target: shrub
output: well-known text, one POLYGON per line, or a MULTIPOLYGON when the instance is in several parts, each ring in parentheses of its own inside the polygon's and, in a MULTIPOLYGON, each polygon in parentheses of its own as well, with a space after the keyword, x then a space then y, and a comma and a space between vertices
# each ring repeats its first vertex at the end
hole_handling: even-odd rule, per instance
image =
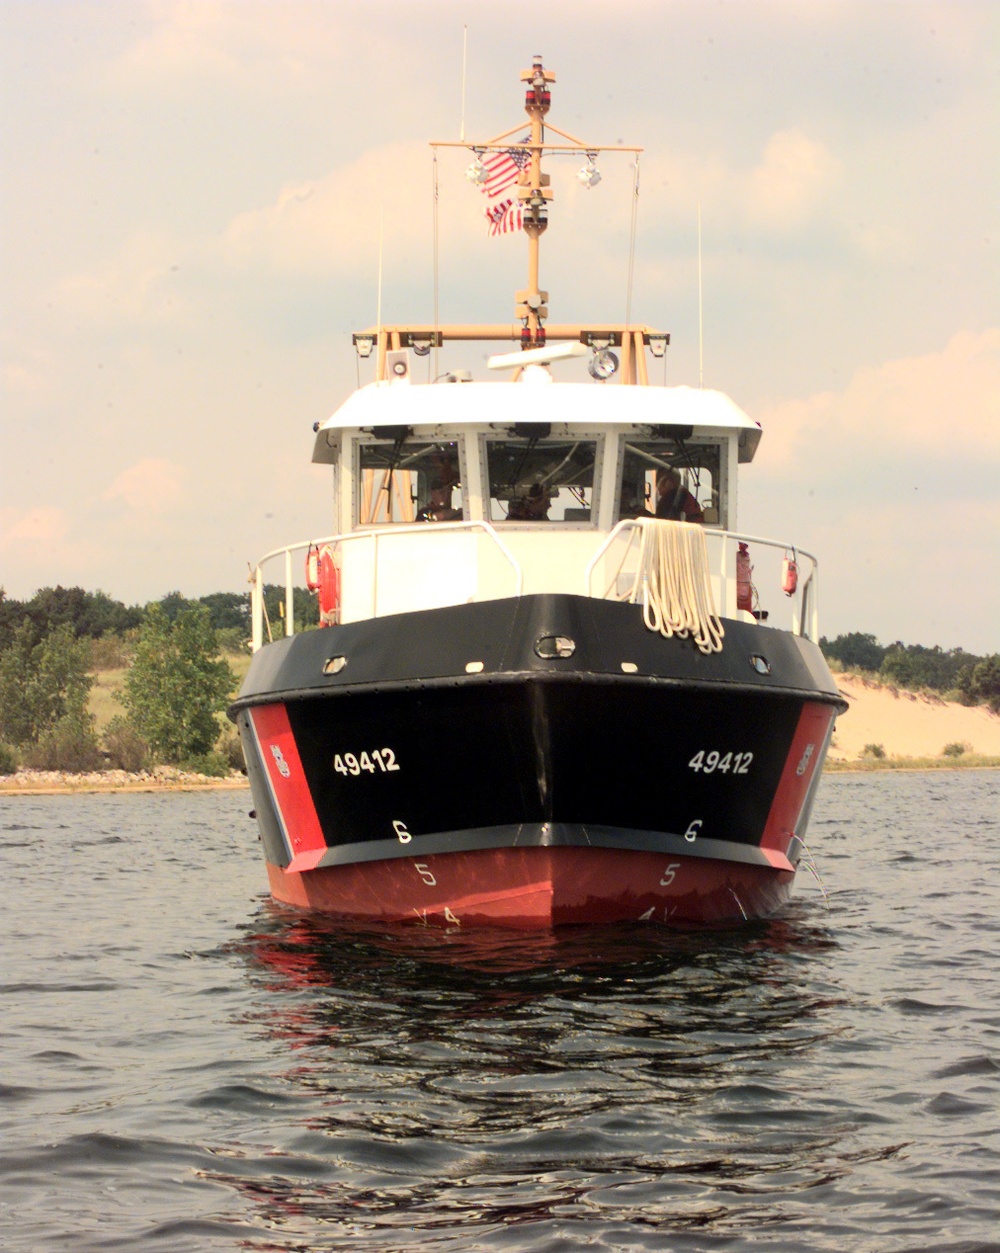
POLYGON ((123 669, 128 665, 130 653, 129 648, 121 637, 113 635, 107 635, 90 641, 90 670, 112 670, 123 669))
POLYGON ((66 713, 41 735, 36 743, 28 748, 25 759, 28 767, 32 769, 59 771, 69 773, 83 773, 99 769, 103 763, 95 730, 94 717, 81 708, 74 708, 66 713))
POLYGON ((155 758, 174 765, 210 753, 220 735, 216 715, 222 711, 237 680, 227 662, 217 659, 217 639, 206 608, 181 608, 172 622, 160 605, 151 605, 136 641, 134 659, 125 679, 124 702, 131 723, 148 743, 155 758))
POLYGON ((250 633, 249 628, 243 628, 226 627, 216 629, 217 642, 220 652, 235 654, 244 654, 248 652, 250 639, 250 633))
POLYGON ((218 751, 222 753, 226 760, 230 769, 246 773, 246 765, 239 733, 234 726, 230 725, 224 730, 218 745, 218 751))
POLYGON ((862 759, 877 760, 885 759, 886 753, 882 744, 870 743, 865 745, 860 755, 862 759))
POLYGON ((178 764, 181 770, 190 773, 199 774, 211 777, 227 777, 230 771, 229 761, 223 752, 216 751, 195 755, 185 759, 178 764))
POLYGON ((149 745, 127 718, 119 715, 108 724, 103 737, 108 765, 113 769, 119 769, 131 773, 138 773, 150 765, 150 752, 149 745))
POLYGON ((942 756, 956 758, 962 756, 967 752, 971 752, 972 746, 964 742, 952 742, 945 745, 942 751, 942 756))
POLYGON ((0 775, 7 775, 14 774, 19 768, 18 756, 13 747, 0 741, 0 775))

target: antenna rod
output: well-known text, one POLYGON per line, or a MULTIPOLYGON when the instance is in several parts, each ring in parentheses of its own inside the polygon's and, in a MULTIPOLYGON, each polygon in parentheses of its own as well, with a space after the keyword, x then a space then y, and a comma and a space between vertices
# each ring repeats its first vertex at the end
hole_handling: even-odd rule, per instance
POLYGON ((460 142, 464 144, 465 140, 465 120, 466 98, 467 64, 467 25, 463 25, 463 45, 461 91, 461 110, 460 133, 460 142))
POLYGON ((698 232, 698 314, 699 336, 699 387, 704 388, 703 347, 703 293, 702 270, 702 243, 701 206, 699 201, 697 218, 698 232))
POLYGON ((382 290, 384 203, 380 207, 378 256, 377 275, 377 315, 376 319, 377 331, 376 337, 377 353, 377 378, 381 379, 384 375, 385 357, 385 346, 383 342, 382 327, 382 290))

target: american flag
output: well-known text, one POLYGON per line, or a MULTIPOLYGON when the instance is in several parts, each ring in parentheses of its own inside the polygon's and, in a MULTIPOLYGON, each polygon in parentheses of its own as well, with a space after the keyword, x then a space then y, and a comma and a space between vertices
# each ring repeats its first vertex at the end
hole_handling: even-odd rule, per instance
POLYGON ((509 198, 495 200, 486 210, 485 214, 490 235, 495 236, 515 231, 521 230, 523 225, 523 215, 521 202, 509 198))
MULTIPOLYGON (((487 152, 482 158, 482 163, 487 173, 487 177, 480 189, 492 200, 516 182, 521 172, 530 163, 530 153, 521 149, 507 149, 487 152)), ((528 136, 524 137, 523 143, 528 141, 528 136)))

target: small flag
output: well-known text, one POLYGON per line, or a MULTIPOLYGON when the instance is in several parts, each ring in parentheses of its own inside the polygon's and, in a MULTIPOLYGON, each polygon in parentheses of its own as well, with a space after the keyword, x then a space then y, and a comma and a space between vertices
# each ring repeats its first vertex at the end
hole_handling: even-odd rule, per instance
POLYGON ((523 225, 523 216, 521 203, 510 198, 496 200, 486 209, 485 214, 488 225, 489 235, 495 236, 521 230, 523 225))
MULTIPOLYGON (((487 173, 487 177, 480 189, 492 200, 516 182, 520 174, 530 161, 530 153, 522 149, 506 149, 487 153, 482 158, 482 164, 487 173)), ((527 135, 522 142, 528 142, 527 135)))

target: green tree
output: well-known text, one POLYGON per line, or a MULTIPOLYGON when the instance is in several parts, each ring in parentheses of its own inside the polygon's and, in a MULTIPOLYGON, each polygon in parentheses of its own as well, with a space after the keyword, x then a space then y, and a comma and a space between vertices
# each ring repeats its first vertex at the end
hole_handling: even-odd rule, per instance
POLYGON ((0 739, 16 746, 33 745, 68 714, 81 726, 88 716, 84 713, 93 679, 89 674, 89 646, 74 638, 72 627, 67 622, 41 637, 29 619, 25 618, 14 630, 10 642, 0 653, 0 739))
POLYGON ((981 659, 973 666, 969 666, 961 673, 958 686, 962 694, 963 702, 972 705, 984 703, 995 713, 1000 713, 1000 654, 994 654, 981 659))
POLYGON ((250 629, 250 598, 248 593, 218 592, 199 597, 199 603, 209 609, 213 626, 218 630, 229 629, 237 629, 243 632, 249 637, 250 629))
POLYGON ((142 619, 142 610, 136 606, 129 608, 100 591, 92 594, 79 587, 65 588, 58 586, 42 588, 27 602, 8 601, 0 588, 0 649, 11 643, 14 629, 26 618, 31 621, 39 639, 59 626, 68 625, 77 638, 86 636, 97 638, 110 634, 122 634, 129 629, 138 626, 142 619))
POLYGON ((898 641, 887 650, 879 671, 881 677, 907 688, 928 688, 938 691, 947 691, 957 686, 961 672, 971 664, 975 665, 980 659, 959 649, 943 650, 938 645, 930 648, 920 645, 906 645, 898 641))
POLYGON ((218 658, 217 640, 207 607, 181 609, 172 623, 159 603, 147 607, 146 618, 136 640, 133 662, 126 676, 123 701, 132 725, 149 745, 156 758, 175 765, 210 752, 221 731, 215 715, 223 711, 237 680, 227 662, 218 658))
MULTIPOLYGON (((294 586, 293 591, 293 608, 297 632, 308 627, 318 626, 319 620, 318 597, 303 587, 294 586)), ((275 638, 285 633, 285 590, 283 585, 264 584, 264 600, 267 617, 275 638)))
POLYGON ((175 590, 165 595, 157 603, 163 611, 169 622, 173 623, 183 611, 194 608, 198 602, 187 599, 179 591, 175 590))
POLYGON ((826 657, 838 661, 841 665, 877 672, 885 658, 886 648, 878 643, 874 635, 855 632, 846 634, 841 634, 832 641, 828 641, 824 636, 820 641, 820 647, 826 657))

